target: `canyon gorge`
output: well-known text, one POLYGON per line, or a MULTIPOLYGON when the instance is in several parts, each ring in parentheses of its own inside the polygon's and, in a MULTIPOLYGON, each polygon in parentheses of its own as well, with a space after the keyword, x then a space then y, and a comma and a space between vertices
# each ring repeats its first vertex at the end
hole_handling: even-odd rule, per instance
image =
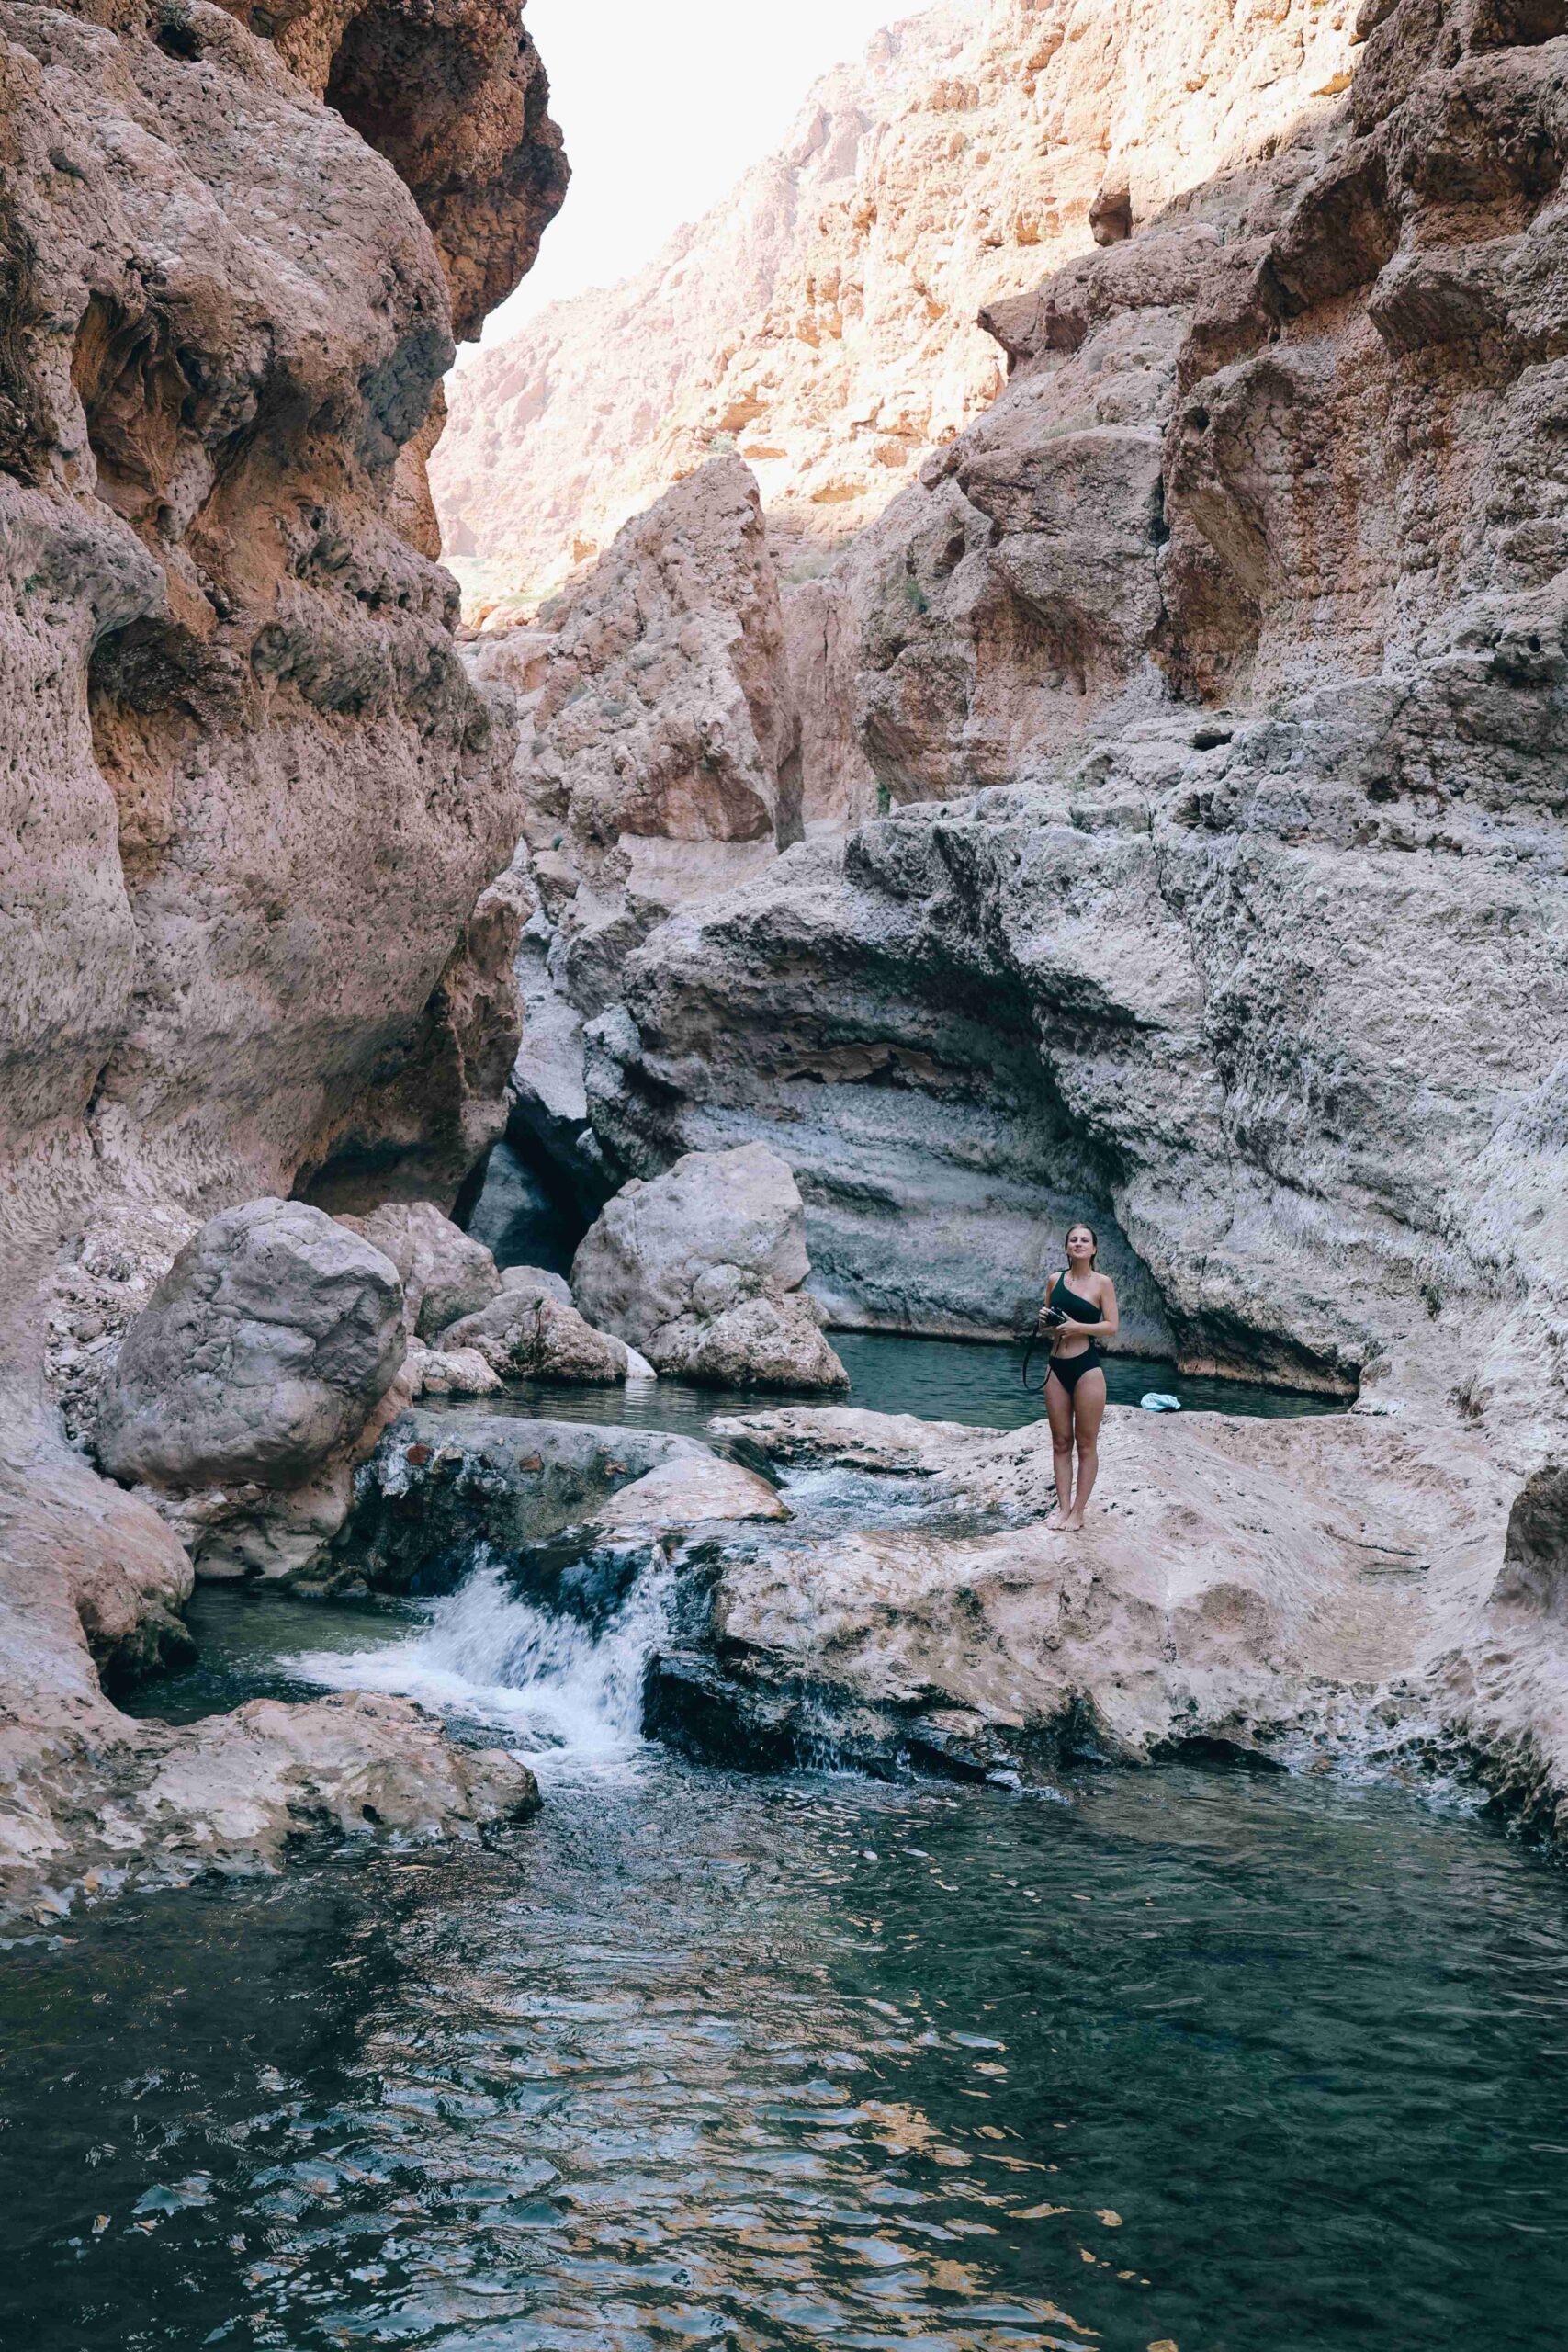
MULTIPOLYGON (((1381 1415, 1405 1432, 1412 1494, 1434 1429, 1472 1498, 1452 1510, 1452 1614, 1423 1641, 1445 1721, 1467 1724, 1516 1790, 1556 1788, 1563 1760, 1554 1535, 1507 1533, 1512 1498, 1551 1490, 1564 1423, 1564 923, 1556 385, 1564 31, 1551 9, 1401 6, 1159 12, 999 6, 919 18, 872 62, 901 77, 892 119, 834 134, 835 84, 776 164, 799 203, 762 300, 734 257, 745 201, 704 226, 705 301, 728 300, 711 372, 686 376, 707 433, 640 441, 629 410, 579 395, 552 316, 457 380, 461 427, 439 481, 460 540, 470 445, 502 484, 491 546, 525 603, 536 517, 563 480, 551 433, 592 454, 597 484, 668 488, 536 612, 518 615, 481 580, 470 667, 520 695, 526 839, 542 903, 525 931, 514 1142, 592 1206, 624 1179, 762 1139, 790 1160, 804 1195, 815 1292, 839 1327, 999 1335, 1034 1296, 1071 1216, 1092 1220, 1122 1294, 1124 1339, 1184 1364, 1359 1398, 1348 1419, 1293 1435, 1302 1493, 1370 1490, 1357 1427, 1381 1415), (909 252, 933 172, 967 172, 965 193, 1028 233, 950 246, 1009 373, 931 409, 878 491, 864 434, 844 436, 856 487, 812 540, 815 469, 801 422, 832 384, 894 384, 912 337, 879 298, 891 251, 909 252), (511 415, 537 419, 535 366, 550 396, 537 472, 510 453, 511 415), (800 308, 799 279, 832 256, 835 323, 800 308), (752 411, 731 436, 721 403, 743 382, 752 411)), ((665 264, 591 311, 655 371, 696 312, 671 297, 665 264)))
POLYGON ((269 1868, 307 1832, 480 1830, 538 1802, 529 1766, 507 1746, 449 1738, 412 1697, 370 1690, 170 1724, 119 1712, 111 1695, 181 1657, 194 1577, 436 1592, 475 1543, 514 1553, 536 1592, 675 1591, 647 1690, 649 1724, 697 1754, 777 1764, 828 1736, 878 1771, 918 1758, 981 1781, 1064 1755, 1292 1754, 1316 1738, 1456 1762, 1546 1835, 1568 1808, 1568 15, 1551 0, 954 0, 899 24, 817 90, 789 145, 626 287, 583 295, 448 376, 456 347, 526 270, 568 185, 541 61, 500 0, 213 6, 201 0, 0 1, 0 494, 6 744, 5 1437, 0 1448, 0 1881, 7 1905, 43 1919, 136 1876, 269 1868), (1346 1409, 1284 1420, 1111 1416, 1100 1520, 1051 1534, 1048 1441, 800 1402, 845 1389, 839 1333, 998 1341, 1034 1309, 1068 1220, 1088 1216, 1122 1294, 1122 1346, 1196 1376, 1276 1385, 1346 1409), (600 1445, 483 1404, 525 1377, 634 1393, 659 1376, 792 1396, 725 1414, 703 1444, 616 1428, 600 1445), (775 1494, 800 1462, 911 1495, 908 1528, 819 1526, 775 1494), (518 1185, 553 1205, 571 1283, 499 1241, 518 1185))

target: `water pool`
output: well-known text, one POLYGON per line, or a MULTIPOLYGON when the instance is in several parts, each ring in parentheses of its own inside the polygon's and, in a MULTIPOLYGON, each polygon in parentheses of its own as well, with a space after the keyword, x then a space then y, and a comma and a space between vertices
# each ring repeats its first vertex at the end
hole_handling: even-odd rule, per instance
MULTIPOLYGON (((10 1949, 0 1966, 0 2144, 9 2158, 11 2259, 0 2273, 0 2342, 42 2352, 420 2346, 448 2352, 654 2352, 679 2346, 919 2347, 940 2352, 1364 2352, 1556 2342, 1568 2290, 1568 1879, 1459 1805, 1399 1787, 1225 1770, 1084 1771, 1034 1792, 797 1774, 768 1781, 689 1765, 640 1741, 640 1670, 660 1635, 656 1607, 592 1634, 543 1615, 480 1573, 441 1600, 323 1604, 228 1588, 197 1594, 198 1665, 141 1693, 138 1712, 189 1719, 265 1691, 407 1688, 447 1708, 457 1737, 504 1738, 532 1757, 546 1793, 541 1816, 467 1846, 315 1857, 278 1882, 134 1895, 10 1949)), ((813 1471, 785 1481, 801 1508, 877 1507, 813 1471)), ((620 1392, 576 1392, 583 1410, 627 1409, 620 1392)), ((965 1362, 1012 1369, 1003 1351, 953 1349, 965 1362)))
MULTIPOLYGON (((1010 1429, 1043 1418, 1043 1359, 1037 1354, 1032 1368, 1032 1392, 1021 1385, 1021 1350, 982 1342, 913 1338, 897 1333, 830 1333, 829 1337, 852 1382, 849 1396, 785 1396, 758 1391, 714 1391, 663 1379, 654 1387, 586 1388, 548 1382, 515 1383, 503 1396, 452 1403, 451 1410, 617 1422, 705 1437, 712 1416, 793 1404, 845 1404, 863 1409, 1010 1429)), ((1121 1356, 1106 1359, 1107 1396, 1114 1404, 1136 1406, 1148 1392, 1175 1395, 1186 1411, 1216 1411, 1267 1418, 1294 1418, 1344 1410, 1348 1399, 1180 1373, 1173 1363, 1121 1356)))
POLYGON ((150 2352, 150 2346, 442 2346, 442 2352, 635 2352, 683 2345, 1087 2348, 1085 2352, 1378 2352, 1558 2343, 1568 2298, 1568 1885, 1475 1821, 1437 1815, 1397 1792, 1189 1770, 1084 1777, 1044 1797, 807 1777, 749 1781, 632 1748, 615 1762, 558 1768, 537 1821, 456 1853, 374 1854, 303 1867, 283 1882, 124 1900, 80 1924, 68 1946, 14 1948, 0 1969, 0 2084, 9 2210, 0 2340, 32 2352, 150 2352))

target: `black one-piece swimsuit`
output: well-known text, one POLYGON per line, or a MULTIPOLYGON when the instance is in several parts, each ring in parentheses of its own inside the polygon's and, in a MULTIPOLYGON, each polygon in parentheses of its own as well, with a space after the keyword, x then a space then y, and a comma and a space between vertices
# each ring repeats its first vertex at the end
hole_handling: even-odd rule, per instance
MULTIPOLYGON (((1053 1358, 1047 1378, 1053 1373, 1071 1398, 1082 1375, 1101 1366, 1102 1360, 1095 1344, 1091 1340, 1082 1354, 1065 1359, 1053 1358)), ((1098 1324, 1102 1318, 1101 1308, 1068 1290, 1063 1279, 1059 1279, 1050 1297, 1050 1305, 1074 1320, 1098 1324)))

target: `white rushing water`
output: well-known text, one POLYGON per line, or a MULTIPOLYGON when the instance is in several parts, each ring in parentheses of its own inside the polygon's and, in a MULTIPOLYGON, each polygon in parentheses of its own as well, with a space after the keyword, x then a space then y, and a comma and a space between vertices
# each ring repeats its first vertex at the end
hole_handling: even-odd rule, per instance
MULTIPOLYGON (((538 1769, 547 1771, 627 1758, 640 1747, 644 1682, 650 1659, 667 1645, 676 1571, 669 1549, 651 1543, 621 1606, 597 1625, 564 1611, 542 1608, 519 1595, 484 1545, 476 1545, 474 1568, 457 1592, 424 1604, 425 1623, 358 1648, 314 1648, 277 1661, 288 1675, 329 1690, 374 1691, 411 1697, 437 1712, 495 1727, 538 1769)), ((783 1483, 796 1529, 819 1533, 835 1529, 948 1523, 953 1514, 931 1504, 923 1480, 862 1472, 834 1464, 794 1468, 783 1483)))
POLYGON ((521 1752, 540 1760, 613 1758, 629 1753, 640 1741, 643 1680, 650 1658, 664 1641, 674 1575, 662 1551, 656 1545, 619 1611, 597 1629, 569 1614, 544 1611, 513 1593, 500 1568, 482 1560, 457 1591, 431 1604, 428 1623, 417 1633, 353 1652, 311 1651, 285 1661, 289 1673, 329 1689, 367 1690, 410 1696, 434 1709, 502 1726, 521 1752))

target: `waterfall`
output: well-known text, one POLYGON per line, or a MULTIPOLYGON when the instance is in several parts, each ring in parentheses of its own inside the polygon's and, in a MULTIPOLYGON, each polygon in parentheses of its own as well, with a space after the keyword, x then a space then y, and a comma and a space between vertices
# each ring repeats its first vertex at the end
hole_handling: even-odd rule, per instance
POLYGON ((482 1546, 473 1573, 454 1594, 429 1604, 429 1621, 419 1632, 347 1654, 331 1651, 308 1652, 287 1661, 289 1672, 328 1688, 411 1696, 434 1709, 503 1727, 520 1751, 533 1758, 611 1756, 633 1749, 640 1738, 643 1683, 649 1661, 664 1641, 674 1574, 664 1546, 655 1543, 624 1602, 608 1622, 596 1627, 520 1599, 482 1546))

